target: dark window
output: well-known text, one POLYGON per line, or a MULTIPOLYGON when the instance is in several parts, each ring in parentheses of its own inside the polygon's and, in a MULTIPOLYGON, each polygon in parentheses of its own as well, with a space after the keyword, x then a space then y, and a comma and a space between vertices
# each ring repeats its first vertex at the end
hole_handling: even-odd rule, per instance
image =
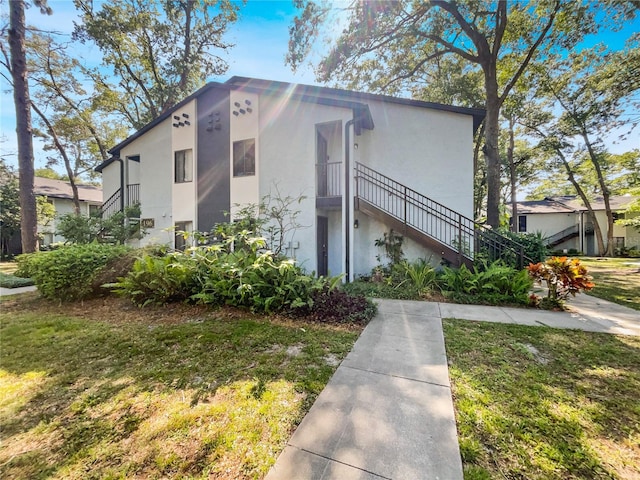
POLYGON ((185 238, 185 232, 191 232, 191 222, 175 222, 175 250, 184 251, 189 245, 188 238, 185 238))
POLYGON ((193 169, 192 150, 175 151, 175 183, 182 183, 191 182, 193 179, 193 169))
POLYGON ((518 218, 518 232, 527 232, 527 217, 524 215, 519 215, 518 218))
POLYGON ((255 175, 255 139, 248 139, 246 140, 238 141, 233 143, 233 174, 235 177, 242 176, 248 176, 255 175))
POLYGON ((91 205, 90 203, 89 208, 89 212, 90 216, 97 216, 100 212, 100 206, 98 205, 91 205))

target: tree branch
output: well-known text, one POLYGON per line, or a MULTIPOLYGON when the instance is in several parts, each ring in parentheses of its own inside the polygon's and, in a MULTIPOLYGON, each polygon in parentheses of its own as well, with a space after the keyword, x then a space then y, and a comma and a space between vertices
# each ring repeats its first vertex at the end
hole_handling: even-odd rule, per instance
POLYGON ((540 45, 553 25, 556 16, 559 11, 561 6, 560 2, 556 0, 555 6, 551 14, 547 23, 535 42, 530 48, 524 60, 520 65, 518 69, 510 81, 504 89, 502 95, 500 95, 499 100, 501 106, 511 90, 515 85, 526 69, 537 49, 540 45))

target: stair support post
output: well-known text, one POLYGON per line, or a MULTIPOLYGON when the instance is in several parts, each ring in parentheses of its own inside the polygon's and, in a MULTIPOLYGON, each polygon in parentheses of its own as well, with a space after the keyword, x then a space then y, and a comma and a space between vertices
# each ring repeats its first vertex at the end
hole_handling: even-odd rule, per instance
POLYGON ((458 254, 458 266, 462 266, 462 250, 463 246, 462 227, 462 218, 461 214, 458 214, 458 237, 459 241, 458 254))
POLYGON ((404 186, 403 196, 404 210, 404 223, 406 228, 407 222, 407 202, 408 204, 407 197, 407 188, 408 187, 404 186))

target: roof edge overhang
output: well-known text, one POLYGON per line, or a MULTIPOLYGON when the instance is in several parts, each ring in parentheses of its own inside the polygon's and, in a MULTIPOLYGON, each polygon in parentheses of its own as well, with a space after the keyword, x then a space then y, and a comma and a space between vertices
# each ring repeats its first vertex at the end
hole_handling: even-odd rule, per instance
MULTIPOLYGON (((229 86, 225 84, 216 82, 210 82, 205 85, 163 113, 155 119, 147 124, 120 143, 107 151, 115 157, 119 157, 120 150, 168 118, 177 110, 183 107, 191 101, 205 92, 213 88, 218 88, 227 90, 231 90, 229 86)), ((111 160, 110 158, 98 167, 104 168, 104 164, 111 160)))
POLYGON ((339 96, 347 98, 352 102, 359 102, 373 100, 450 112, 473 116, 473 131, 476 132, 486 115, 486 109, 461 107, 392 96, 346 90, 337 88, 297 84, 238 76, 234 76, 224 83, 237 88, 249 88, 262 93, 280 94, 287 92, 292 95, 297 95, 327 98, 327 95, 339 96))

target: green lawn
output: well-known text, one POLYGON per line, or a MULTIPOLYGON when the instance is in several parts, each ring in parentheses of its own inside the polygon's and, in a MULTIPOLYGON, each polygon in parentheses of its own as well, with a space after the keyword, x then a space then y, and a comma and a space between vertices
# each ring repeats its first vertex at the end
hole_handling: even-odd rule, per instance
POLYGON ((640 310, 640 258, 605 258, 581 257, 581 262, 587 267, 588 271, 593 277, 596 285, 588 294, 639 310, 640 310))
POLYGON ((616 479, 640 478, 640 338, 533 327, 445 320, 444 327, 460 444, 466 479, 616 479))
POLYGON ((258 317, 222 310, 217 313, 194 307, 177 306, 140 310, 120 301, 103 299, 65 306, 50 305, 27 293, 14 300, 4 299, 0 315, 1 360, 0 377, 0 477, 6 479, 198 478, 262 478, 277 457, 295 427, 357 338, 357 330, 258 317))
POLYGON ((0 262, 0 273, 9 274, 13 274, 17 269, 17 263, 15 262, 0 262))

